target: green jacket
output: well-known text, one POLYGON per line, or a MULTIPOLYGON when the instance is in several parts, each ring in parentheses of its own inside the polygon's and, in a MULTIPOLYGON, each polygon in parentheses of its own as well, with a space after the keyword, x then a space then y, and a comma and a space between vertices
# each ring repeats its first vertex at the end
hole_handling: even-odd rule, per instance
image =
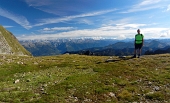
POLYGON ((143 38, 144 38, 143 34, 136 34, 135 37, 135 44, 142 44, 143 42, 143 38))

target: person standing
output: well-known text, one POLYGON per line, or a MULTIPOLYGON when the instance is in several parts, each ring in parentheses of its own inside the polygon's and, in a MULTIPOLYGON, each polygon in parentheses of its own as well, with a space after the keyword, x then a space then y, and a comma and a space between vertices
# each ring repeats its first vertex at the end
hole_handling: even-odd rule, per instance
POLYGON ((143 46, 144 42, 144 35, 140 33, 140 28, 139 30, 138 28, 137 33, 135 36, 134 46, 135 46, 134 54, 133 58, 136 58, 137 53, 138 54, 138 58, 140 58, 141 54, 141 50, 143 46))

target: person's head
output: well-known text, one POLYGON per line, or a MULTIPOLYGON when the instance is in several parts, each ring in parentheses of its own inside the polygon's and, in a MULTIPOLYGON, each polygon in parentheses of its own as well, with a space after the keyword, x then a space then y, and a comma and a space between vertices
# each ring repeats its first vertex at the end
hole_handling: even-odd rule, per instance
POLYGON ((138 28, 137 33, 140 34, 140 29, 139 30, 138 28))

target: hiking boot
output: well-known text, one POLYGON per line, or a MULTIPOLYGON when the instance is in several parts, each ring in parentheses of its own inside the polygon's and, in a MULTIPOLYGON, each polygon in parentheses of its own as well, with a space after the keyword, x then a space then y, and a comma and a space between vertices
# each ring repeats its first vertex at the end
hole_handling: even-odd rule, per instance
POLYGON ((138 58, 140 58, 140 54, 138 54, 138 58))
POLYGON ((136 55, 135 55, 131 58, 136 58, 136 55))

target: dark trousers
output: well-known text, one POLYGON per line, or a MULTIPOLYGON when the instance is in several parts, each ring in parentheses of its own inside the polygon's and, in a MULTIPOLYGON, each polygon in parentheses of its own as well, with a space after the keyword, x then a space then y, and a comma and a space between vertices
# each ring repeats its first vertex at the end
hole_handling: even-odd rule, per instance
POLYGON ((141 49, 142 47, 142 43, 140 44, 135 44, 135 49, 141 49))

